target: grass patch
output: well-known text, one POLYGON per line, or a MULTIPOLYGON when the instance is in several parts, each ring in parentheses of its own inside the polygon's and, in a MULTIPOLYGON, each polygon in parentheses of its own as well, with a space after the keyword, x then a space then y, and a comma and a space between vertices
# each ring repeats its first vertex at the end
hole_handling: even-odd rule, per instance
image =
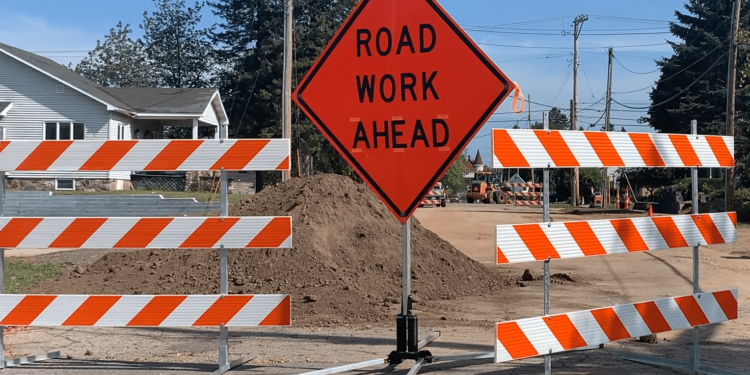
MULTIPOLYGON (((72 191, 54 191, 53 195, 146 195, 150 194, 161 195, 165 198, 194 198, 198 201, 204 202, 215 201, 220 201, 220 193, 205 192, 179 191, 147 190, 120 190, 118 191, 98 191, 94 192, 72 191)), ((234 204, 245 198, 249 197, 249 195, 239 194, 229 194, 228 196, 230 204, 234 204)))
POLYGON ((43 280, 48 280, 55 279, 59 274, 61 269, 72 264, 68 262, 60 263, 55 263, 49 262, 34 264, 20 261, 6 260, 5 265, 5 293, 10 294, 19 293, 22 289, 33 285, 43 280))

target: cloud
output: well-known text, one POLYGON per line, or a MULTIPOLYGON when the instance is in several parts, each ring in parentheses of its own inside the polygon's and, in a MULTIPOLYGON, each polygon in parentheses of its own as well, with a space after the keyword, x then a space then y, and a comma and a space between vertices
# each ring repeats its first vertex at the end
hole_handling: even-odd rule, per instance
POLYGON ((83 30, 73 24, 67 23, 63 20, 56 24, 51 24, 41 18, 15 14, 3 14, 4 21, 0 25, 0 42, 31 52, 44 56, 64 65, 71 63, 76 64, 87 55, 87 52, 95 47, 97 39, 101 39, 103 35, 97 35, 83 30))

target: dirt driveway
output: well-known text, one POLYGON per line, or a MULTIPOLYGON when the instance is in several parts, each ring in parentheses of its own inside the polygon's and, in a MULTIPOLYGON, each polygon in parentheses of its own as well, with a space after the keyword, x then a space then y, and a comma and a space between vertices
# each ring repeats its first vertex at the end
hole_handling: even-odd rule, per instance
MULTIPOLYGON (((173 374, 214 370, 217 356, 215 331, 202 330, 57 328, 34 328, 5 338, 15 355, 29 355, 60 348, 65 359, 10 370, 15 374, 173 374)), ((692 263, 690 248, 644 253, 552 261, 552 273, 567 273, 572 280, 556 280, 551 289, 552 314, 672 296, 691 294, 692 263)), ((323 328, 247 329, 230 331, 232 357, 255 352, 259 358, 238 369, 255 373, 293 374, 308 369, 322 368, 382 357, 395 347, 395 333, 391 327, 374 325, 323 328)), ((491 352, 493 348, 493 322, 541 315, 543 302, 541 281, 534 281, 523 287, 513 288, 466 299, 431 301, 417 304, 421 336, 432 330, 441 330, 441 337, 428 348, 435 354, 441 355, 475 352, 491 352)), ((741 225, 737 244, 701 248, 701 286, 705 291, 737 287, 740 291, 740 320, 701 328, 702 359, 704 363, 733 370, 739 373, 750 373, 750 313, 748 293, 750 289, 750 229, 741 225)), ((470 257, 518 276, 527 268, 540 275, 542 263, 501 266, 493 265, 494 225, 542 221, 540 210, 512 209, 496 205, 451 204, 446 208, 419 208, 416 215, 423 225, 450 242, 470 257)), ((622 361, 617 357, 624 353, 640 353, 687 360, 691 330, 660 334, 658 344, 624 341, 608 344, 603 349, 565 353, 553 356, 553 372, 557 374, 616 374, 629 373, 674 374, 671 370, 622 361)), ((523 374, 543 372, 542 359, 536 358, 497 365, 487 360, 436 363, 425 367, 422 373, 439 371, 448 374, 523 374)), ((601 219, 605 216, 576 216, 553 212, 552 219, 558 221, 601 219)), ((391 371, 380 365, 359 373, 407 373, 410 362, 391 371)), ((73 260, 76 252, 68 252, 64 258, 73 260)))

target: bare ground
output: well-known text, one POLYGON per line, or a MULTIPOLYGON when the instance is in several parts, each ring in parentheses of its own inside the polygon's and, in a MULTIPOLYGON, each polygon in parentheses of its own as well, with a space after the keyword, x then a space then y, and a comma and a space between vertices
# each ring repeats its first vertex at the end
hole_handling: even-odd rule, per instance
MULTIPOLYGON (((35 328, 6 337, 6 342, 16 355, 30 355, 59 347, 67 358, 17 369, 14 373, 64 374, 177 373, 214 370, 217 362, 216 332, 202 329, 125 329, 59 328, 35 328)), ((566 274, 574 281, 559 279, 552 286, 552 314, 672 296, 691 294, 692 272, 691 248, 645 253, 553 261, 552 272, 566 274)), ((260 373, 293 373, 382 357, 395 347, 395 332, 386 324, 356 324, 284 329, 244 329, 231 331, 231 350, 234 358, 247 353, 258 353, 258 358, 239 369, 260 373)), ((416 304, 422 336, 432 330, 441 330, 441 337, 429 347, 435 355, 493 351, 493 322, 542 315, 542 283, 534 280, 525 287, 472 291, 472 296, 453 299, 432 299, 416 304)), ((750 288, 750 228, 740 227, 737 244, 701 248, 701 286, 705 291, 737 287, 740 291, 740 320, 701 328, 702 361, 707 364, 734 370, 739 373, 750 373, 750 323, 747 292, 750 288)), ((526 209, 506 210, 504 206, 454 204, 446 208, 421 208, 416 215, 421 223, 470 257, 503 274, 518 278, 526 267, 540 275, 541 263, 501 266, 492 265, 494 224, 541 221, 540 212, 526 209)), ((691 331, 683 330, 659 335, 657 345, 626 340, 608 344, 602 349, 554 355, 553 372, 561 374, 613 374, 630 373, 671 374, 675 371, 619 360, 619 354, 640 353, 675 359, 687 360, 691 331)), ((542 359, 536 358, 504 364, 492 364, 490 360, 436 363, 426 366, 422 373, 437 371, 449 374, 482 374, 487 373, 522 374, 543 372, 542 359)), ((576 216, 553 213, 554 221, 599 219, 604 216, 576 216)), ((410 362, 397 367, 393 373, 406 373, 410 362)), ((392 372, 381 365, 366 373, 392 372)), ((76 251, 59 256, 74 262, 76 251)), ((398 305, 388 306, 390 316, 396 316, 398 305)), ((87 252, 82 261, 96 256, 87 252)))

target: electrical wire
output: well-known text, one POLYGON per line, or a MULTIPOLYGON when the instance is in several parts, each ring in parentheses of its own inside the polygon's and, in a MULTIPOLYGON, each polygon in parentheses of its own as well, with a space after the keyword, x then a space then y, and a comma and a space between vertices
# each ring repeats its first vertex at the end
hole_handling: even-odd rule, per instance
MULTIPOLYGON (((554 50, 569 49, 564 47, 546 46, 526 46, 514 45, 500 44, 481 42, 477 42, 477 44, 482 45, 513 48, 534 49, 552 49, 554 50)), ((669 43, 663 42, 661 43, 644 44, 636 45, 629 45, 615 46, 611 48, 623 49, 624 48, 633 48, 655 46, 659 46, 664 45, 669 43)), ((597 47, 579 47, 579 50, 584 49, 597 49, 608 48, 605 46, 599 46, 597 47)))
POLYGON ((634 107, 623 104, 614 99, 612 101, 626 108, 633 109, 650 109, 664 104, 676 98, 681 95, 685 92, 696 83, 702 79, 706 74, 712 70, 714 66, 726 56, 729 54, 726 52, 718 57, 709 68, 705 71, 695 80, 678 93, 668 99, 656 104, 654 104, 648 107, 634 107))
POLYGON ((642 75, 651 74, 660 70, 662 69, 660 68, 658 68, 652 71, 646 72, 636 72, 624 66, 617 57, 613 52, 613 54, 614 60, 617 61, 617 62, 622 68, 631 73, 636 74, 642 75))
POLYGON ((681 70, 666 78, 661 79, 653 84, 643 88, 631 91, 625 92, 613 92, 613 94, 628 94, 636 92, 645 90, 653 87, 653 86, 668 80, 680 74, 698 63, 710 55, 715 51, 723 46, 720 44, 710 51, 702 56, 697 60, 691 64, 681 70))

